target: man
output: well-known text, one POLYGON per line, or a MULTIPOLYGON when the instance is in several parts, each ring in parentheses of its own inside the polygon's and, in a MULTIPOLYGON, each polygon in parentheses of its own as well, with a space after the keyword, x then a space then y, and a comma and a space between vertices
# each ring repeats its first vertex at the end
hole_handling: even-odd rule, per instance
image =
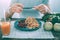
POLYGON ((12 16, 15 12, 19 13, 23 11, 24 8, 28 8, 32 7, 34 9, 39 11, 44 14, 47 12, 50 12, 50 9, 48 4, 49 0, 12 0, 11 3, 10 7, 8 11, 6 11, 6 18, 8 18, 12 17, 12 16))

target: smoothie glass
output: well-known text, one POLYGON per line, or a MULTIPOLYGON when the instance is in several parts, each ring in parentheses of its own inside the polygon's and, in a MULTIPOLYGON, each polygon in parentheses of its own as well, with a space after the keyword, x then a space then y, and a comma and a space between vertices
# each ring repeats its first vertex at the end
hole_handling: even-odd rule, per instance
POLYGON ((10 33, 10 20, 3 20, 5 19, 1 20, 0 25, 1 23, 1 30, 3 35, 9 35, 10 33))

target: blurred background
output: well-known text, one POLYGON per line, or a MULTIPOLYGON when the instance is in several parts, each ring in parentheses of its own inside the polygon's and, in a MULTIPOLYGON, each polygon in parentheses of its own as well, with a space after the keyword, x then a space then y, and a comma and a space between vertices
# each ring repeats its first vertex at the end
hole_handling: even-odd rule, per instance
MULTIPOLYGON (((49 0, 49 4, 52 12, 60 12, 60 0, 49 0)), ((3 9, 5 9, 5 10, 9 7, 10 3, 11 0, 0 0, 0 18, 4 17, 3 16, 3 12, 4 13, 3 9)))

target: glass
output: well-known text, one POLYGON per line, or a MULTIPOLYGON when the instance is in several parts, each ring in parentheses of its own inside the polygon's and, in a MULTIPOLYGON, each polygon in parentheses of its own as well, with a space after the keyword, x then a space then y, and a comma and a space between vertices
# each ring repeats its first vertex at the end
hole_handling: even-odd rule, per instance
POLYGON ((1 25, 0 23, 1 27, 1 30, 3 35, 9 35, 10 33, 10 20, 3 20, 5 19, 1 20, 1 25))

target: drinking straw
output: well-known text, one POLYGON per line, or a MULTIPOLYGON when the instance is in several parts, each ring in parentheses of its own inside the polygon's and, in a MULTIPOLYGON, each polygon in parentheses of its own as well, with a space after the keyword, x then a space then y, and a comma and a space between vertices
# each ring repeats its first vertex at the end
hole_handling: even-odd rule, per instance
POLYGON ((4 11, 4 21, 6 22, 5 10, 4 11))

